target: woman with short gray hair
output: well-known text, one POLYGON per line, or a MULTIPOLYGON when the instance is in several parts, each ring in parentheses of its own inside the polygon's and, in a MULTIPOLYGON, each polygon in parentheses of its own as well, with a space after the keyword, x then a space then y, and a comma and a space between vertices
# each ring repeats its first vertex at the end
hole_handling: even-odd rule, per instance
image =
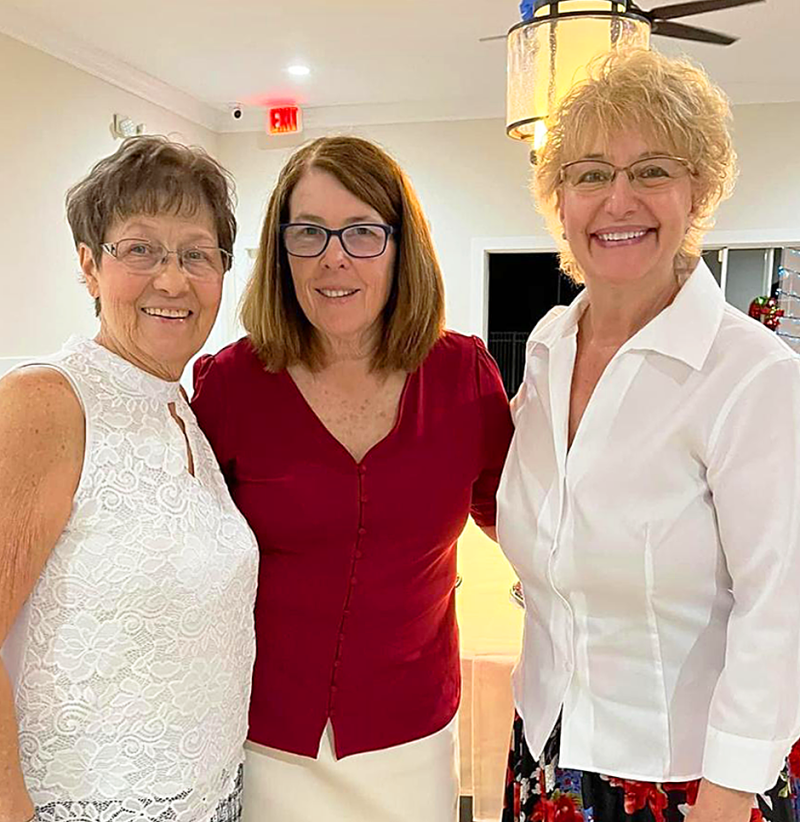
POLYGON ((57 354, 13 371, 0 385, 0 822, 106 820, 117 822, 235 822, 241 815, 242 765, 254 648, 253 609, 257 562, 255 539, 231 500, 217 463, 178 382, 186 363, 204 343, 216 317, 236 230, 231 179, 207 153, 154 136, 129 139, 68 193, 67 210, 86 285, 96 304, 101 327, 94 340, 72 337, 57 354))

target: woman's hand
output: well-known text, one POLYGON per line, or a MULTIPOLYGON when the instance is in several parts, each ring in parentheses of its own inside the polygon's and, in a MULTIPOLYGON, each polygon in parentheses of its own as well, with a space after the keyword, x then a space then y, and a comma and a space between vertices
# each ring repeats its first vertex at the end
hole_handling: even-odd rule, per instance
POLYGON ((686 818, 686 822, 750 822, 754 799, 753 794, 738 791, 720 786, 703 779, 700 784, 697 800, 686 818))

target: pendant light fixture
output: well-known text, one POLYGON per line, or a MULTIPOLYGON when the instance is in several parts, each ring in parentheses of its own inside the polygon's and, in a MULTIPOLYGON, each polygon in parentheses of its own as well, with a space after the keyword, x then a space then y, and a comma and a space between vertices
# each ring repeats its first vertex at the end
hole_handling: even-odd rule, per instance
POLYGON ((587 65, 597 56, 619 47, 649 47, 651 26, 647 19, 626 10, 626 3, 613 0, 534 0, 533 16, 513 27, 508 34, 507 113, 507 134, 511 138, 533 142, 534 151, 543 144, 546 132, 544 119, 575 83, 585 78, 587 65))

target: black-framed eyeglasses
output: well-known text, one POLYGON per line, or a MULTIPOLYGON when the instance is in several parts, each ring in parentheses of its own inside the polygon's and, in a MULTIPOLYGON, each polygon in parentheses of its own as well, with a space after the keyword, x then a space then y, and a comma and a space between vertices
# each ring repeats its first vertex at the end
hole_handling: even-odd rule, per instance
POLYGON ((212 280, 223 276, 226 271, 230 269, 232 262, 232 255, 223 248, 208 246, 191 246, 175 251, 169 250, 160 243, 138 238, 126 238, 112 243, 105 243, 101 246, 104 251, 118 260, 130 273, 151 276, 157 273, 166 263, 170 255, 176 255, 179 266, 188 277, 199 280, 212 280))
POLYGON ((579 192, 592 193, 606 190, 613 184, 619 172, 625 172, 633 188, 640 191, 650 191, 669 187, 682 178, 692 173, 692 167, 689 161, 683 158, 666 155, 659 155, 640 159, 625 167, 619 167, 607 161, 599 159, 583 159, 564 164, 560 169, 560 180, 567 187, 579 192))
POLYGON ((390 236, 397 232, 393 226, 377 223, 362 223, 350 225, 339 229, 331 229, 311 223, 285 223, 280 225, 280 229, 286 251, 292 256, 310 258, 322 255, 327 248, 332 237, 338 237, 345 252, 355 258, 369 258, 381 256, 386 250, 390 236))

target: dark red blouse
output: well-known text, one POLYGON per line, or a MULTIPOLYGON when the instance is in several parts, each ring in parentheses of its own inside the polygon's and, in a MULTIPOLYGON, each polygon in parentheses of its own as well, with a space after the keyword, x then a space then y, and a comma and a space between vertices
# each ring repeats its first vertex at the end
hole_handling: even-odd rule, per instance
POLYGON ((460 694, 458 634, 455 615, 456 541, 470 513, 480 526, 495 523, 495 494, 512 431, 507 400, 496 365, 479 339, 448 332, 435 346, 421 367, 407 377, 394 429, 358 463, 320 422, 286 371, 267 373, 246 338, 196 362, 193 409, 217 456, 233 496, 259 541, 261 557, 255 615, 257 639, 249 736, 254 742, 314 758, 328 717, 333 724, 337 757, 384 748, 427 736, 444 727, 455 714, 460 694))

